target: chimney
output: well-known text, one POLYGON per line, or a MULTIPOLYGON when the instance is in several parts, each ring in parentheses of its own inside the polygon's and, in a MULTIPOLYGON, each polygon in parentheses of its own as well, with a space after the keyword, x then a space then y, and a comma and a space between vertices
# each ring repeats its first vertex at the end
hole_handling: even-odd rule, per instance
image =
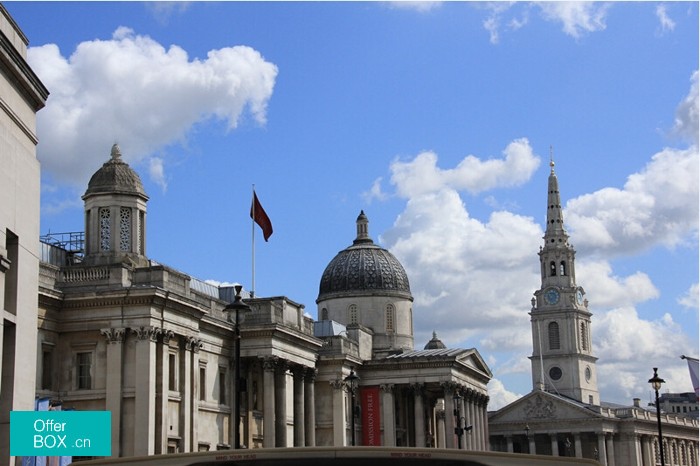
POLYGON ((639 408, 640 406, 640 398, 633 398, 633 403, 634 407, 639 408))

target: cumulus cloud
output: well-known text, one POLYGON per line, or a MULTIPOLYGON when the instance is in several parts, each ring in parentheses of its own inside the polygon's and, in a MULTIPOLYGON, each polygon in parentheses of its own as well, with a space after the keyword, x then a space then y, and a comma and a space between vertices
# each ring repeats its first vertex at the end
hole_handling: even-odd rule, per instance
POLYGON ((369 190, 362 193, 362 196, 366 203, 370 203, 374 200, 383 201, 389 197, 387 193, 383 192, 381 185, 382 181, 382 177, 378 177, 373 183, 369 190))
POLYGON ((696 70, 691 77, 691 88, 688 94, 682 101, 677 108, 675 118, 673 133, 685 139, 695 146, 698 146, 699 132, 700 131, 699 104, 698 71, 696 70))
POLYGON ((654 155, 644 169, 630 176, 622 189, 609 187, 571 200, 566 204, 565 219, 575 237, 576 246, 587 255, 616 256, 639 252, 660 244, 672 247, 679 245, 698 230, 698 181, 699 165, 697 146, 682 150, 667 148, 654 155))
POLYGON ((521 394, 517 394, 507 390, 501 381, 495 378, 492 378, 488 385, 489 403, 489 410, 497 410, 513 402, 522 396, 521 394))
POLYGON ((428 12, 440 7, 443 2, 441 1, 432 1, 412 0, 408 0, 402 1, 396 0, 398 1, 391 1, 387 3, 391 8, 399 9, 412 10, 422 13, 428 12))
POLYGON ((440 169, 437 165, 437 155, 433 152, 423 152, 410 161, 404 162, 397 160, 393 162, 390 168, 392 173, 391 181, 396 186, 398 195, 408 198, 424 193, 435 192, 443 188, 448 188, 467 191, 473 194, 499 187, 513 187, 521 185, 530 178, 539 165, 540 160, 533 152, 527 139, 523 138, 511 142, 503 152, 504 158, 500 159, 491 159, 484 161, 472 155, 467 155, 454 169, 440 169))
POLYGON ((272 94, 278 67, 266 61, 255 49, 244 46, 228 47, 210 51, 204 59, 190 59, 186 51, 175 45, 166 48, 149 37, 136 34, 128 28, 119 27, 110 40, 94 40, 81 43, 69 57, 64 57, 56 45, 50 44, 28 49, 28 61, 51 92, 46 106, 38 115, 38 133, 42 134, 37 153, 43 167, 57 180, 84 186, 89 175, 107 159, 112 143, 117 139, 127 162, 139 161, 172 144, 183 142, 196 124, 211 119, 221 120, 230 129, 236 128, 244 115, 250 115, 257 124, 265 124, 267 106, 272 94))
POLYGON ((699 295, 700 291, 698 283, 695 283, 689 288, 685 294, 678 299, 678 303, 684 307, 688 309, 698 311, 699 305, 699 295))
POLYGON ((659 297, 659 292, 647 274, 639 271, 625 277, 615 276, 610 263, 603 260, 592 261, 578 260, 576 269, 577 283, 586 285, 586 289, 596 290, 594 294, 587 293, 586 296, 595 308, 608 308, 616 306, 632 306, 659 297))
POLYGON ((652 376, 651 367, 663 367, 667 373, 661 375, 667 381, 665 388, 671 391, 689 391, 687 371, 683 374, 682 365, 678 363, 678 357, 682 354, 693 354, 697 350, 680 327, 667 312, 660 319, 651 321, 640 318, 635 308, 625 306, 598 315, 593 323, 593 335, 594 353, 606 356, 598 365, 598 383, 601 392, 613 392, 630 401, 635 396, 639 396, 640 388, 647 386, 647 379, 652 376))

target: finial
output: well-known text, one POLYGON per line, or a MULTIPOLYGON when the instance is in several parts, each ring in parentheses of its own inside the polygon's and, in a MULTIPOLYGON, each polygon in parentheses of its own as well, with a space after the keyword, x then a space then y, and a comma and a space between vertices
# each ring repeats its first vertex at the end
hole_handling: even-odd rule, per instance
POLYGON ((120 149, 117 143, 115 143, 112 147, 111 151, 111 155, 112 159, 117 159, 121 158, 121 154, 120 149))
POLYGON ((356 223, 357 235, 354 241, 355 244, 359 242, 364 243, 373 241, 369 238, 368 229, 368 220, 363 210, 362 210, 357 218, 356 223))
POLYGON ((552 175, 554 172, 554 168, 555 164, 553 160, 553 147, 554 146, 550 145, 550 163, 551 171, 552 175))
POLYGON ((433 330, 433 339, 437 339, 437 335, 435 330, 433 330))

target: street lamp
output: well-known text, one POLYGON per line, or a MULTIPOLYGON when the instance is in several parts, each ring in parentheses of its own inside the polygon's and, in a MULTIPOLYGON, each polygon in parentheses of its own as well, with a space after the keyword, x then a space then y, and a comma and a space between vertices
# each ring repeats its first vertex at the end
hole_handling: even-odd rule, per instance
POLYGON ((351 368, 350 373, 344 380, 351 394, 351 445, 355 447, 355 411, 356 413, 355 397, 360 378, 354 373, 354 369, 351 368))
POLYGON ((531 431, 529 424, 526 424, 524 428, 526 435, 528 449, 528 453, 532 453, 530 450, 530 429, 531 431))
POLYGON ((462 449, 462 437, 464 433, 471 430, 473 426, 466 426, 466 418, 461 416, 459 407, 461 403, 461 397, 458 392, 455 392, 453 399, 454 408, 453 413, 455 417, 455 435, 457 436, 458 444, 458 449, 462 449))
POLYGON ((661 466, 665 466, 664 452, 663 445, 662 429, 660 412, 659 395, 659 391, 661 387, 661 384, 665 383, 665 380, 660 378, 657 373, 657 368, 653 368, 654 374, 652 378, 647 381, 650 383, 654 389, 655 393, 656 408, 657 416, 658 433, 659 441, 659 449, 661 462, 661 466))
POLYGON ((251 312, 251 308, 242 301, 241 294, 242 286, 237 284, 234 288, 236 292, 234 301, 224 308, 228 321, 234 324, 234 336, 235 344, 234 363, 235 367, 234 380, 234 423, 233 427, 234 449, 241 449, 240 436, 240 387, 241 383, 240 370, 240 326, 243 322, 247 314, 251 312))

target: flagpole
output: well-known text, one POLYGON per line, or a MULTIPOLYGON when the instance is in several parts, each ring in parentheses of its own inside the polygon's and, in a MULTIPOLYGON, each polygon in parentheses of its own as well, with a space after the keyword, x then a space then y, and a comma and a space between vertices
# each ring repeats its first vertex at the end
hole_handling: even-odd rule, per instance
MULTIPOLYGON (((250 296, 252 298, 254 297, 255 283, 255 221, 254 216, 255 218, 255 213, 254 209, 255 209, 254 201, 250 201, 252 202, 253 215, 251 217, 251 221, 252 229, 251 227, 252 237, 252 278, 250 296)), ((250 199, 254 199, 255 193, 255 186, 256 185, 252 184, 252 191, 253 197, 250 199)))

